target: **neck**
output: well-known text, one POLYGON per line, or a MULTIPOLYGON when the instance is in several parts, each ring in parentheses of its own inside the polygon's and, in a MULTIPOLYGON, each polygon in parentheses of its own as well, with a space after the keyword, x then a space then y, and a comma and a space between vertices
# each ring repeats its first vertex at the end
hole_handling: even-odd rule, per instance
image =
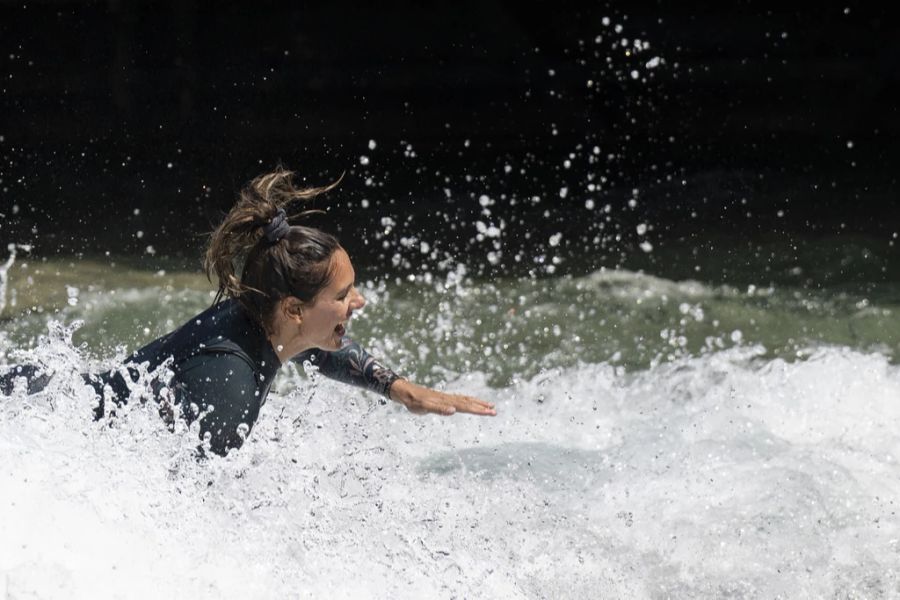
POLYGON ((294 334, 292 335, 288 328, 282 327, 275 333, 268 336, 269 341, 280 361, 283 364, 298 354, 312 348, 303 338, 294 334))

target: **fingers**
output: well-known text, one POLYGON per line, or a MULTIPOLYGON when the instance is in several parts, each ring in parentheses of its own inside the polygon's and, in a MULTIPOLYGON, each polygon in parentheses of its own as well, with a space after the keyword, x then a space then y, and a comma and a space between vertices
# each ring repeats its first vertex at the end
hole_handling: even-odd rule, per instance
POLYGON ((458 412, 486 416, 496 416, 494 404, 472 397, 466 396, 445 394, 440 392, 433 392, 422 398, 418 399, 418 402, 408 404, 407 408, 412 412, 418 414, 432 413, 446 416, 450 416, 458 412))
POLYGON ((483 401, 477 398, 466 396, 452 396, 459 401, 454 404, 457 411, 471 414, 495 416, 496 412, 494 404, 483 401))

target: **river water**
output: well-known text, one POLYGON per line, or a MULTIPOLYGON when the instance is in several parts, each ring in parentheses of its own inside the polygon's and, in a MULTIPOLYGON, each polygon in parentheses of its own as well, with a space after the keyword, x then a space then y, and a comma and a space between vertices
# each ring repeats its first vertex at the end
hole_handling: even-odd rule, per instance
POLYGON ((112 425, 91 422, 90 397, 76 374, 110 365, 141 344, 176 326, 210 303, 209 285, 200 275, 155 265, 138 268, 108 257, 40 260, 21 252, 5 269, 4 321, 0 325, 0 366, 36 361, 57 372, 47 390, 29 397, 21 391, 0 400, 0 598, 136 597, 613 598, 900 597, 900 435, 900 289, 895 239, 801 240, 788 261, 780 250, 742 245, 640 268, 640 250, 634 263, 564 275, 482 279, 459 264, 428 272, 362 273, 358 286, 370 302, 351 324, 350 335, 401 373, 426 384, 495 401, 496 418, 413 416, 394 403, 285 366, 246 446, 223 459, 194 461, 195 430, 167 431, 152 408, 135 403, 112 425))

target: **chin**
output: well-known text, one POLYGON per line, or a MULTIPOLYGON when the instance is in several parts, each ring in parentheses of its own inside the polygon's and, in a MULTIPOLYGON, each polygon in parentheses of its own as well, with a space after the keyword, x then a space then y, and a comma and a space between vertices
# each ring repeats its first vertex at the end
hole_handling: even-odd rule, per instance
POLYGON ((327 346, 323 346, 323 349, 329 350, 331 351, 340 350, 342 346, 342 337, 334 336, 331 337, 328 341, 327 346))

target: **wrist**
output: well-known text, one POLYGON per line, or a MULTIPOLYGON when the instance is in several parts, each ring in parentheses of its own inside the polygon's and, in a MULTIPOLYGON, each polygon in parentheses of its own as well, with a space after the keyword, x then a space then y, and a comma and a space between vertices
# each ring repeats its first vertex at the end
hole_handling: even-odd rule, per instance
POLYGON ((400 377, 393 381, 388 389, 387 396, 392 400, 405 405, 412 396, 411 393, 411 383, 404 378, 400 377))

